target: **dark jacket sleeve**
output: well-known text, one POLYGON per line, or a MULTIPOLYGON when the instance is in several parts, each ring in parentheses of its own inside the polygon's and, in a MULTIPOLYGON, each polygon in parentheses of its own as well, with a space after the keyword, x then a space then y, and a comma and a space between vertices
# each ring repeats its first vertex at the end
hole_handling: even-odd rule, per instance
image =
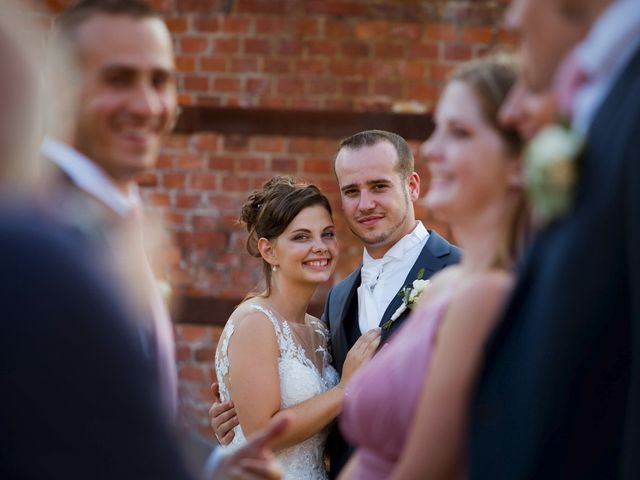
POLYGON ((0 338, 0 352, 3 390, 0 417, 3 444, 0 450, 0 477, 35 479, 181 479, 187 477, 173 434, 163 415, 156 372, 150 361, 144 357, 131 318, 83 245, 29 224, 26 228, 0 226, 0 297, 2 301, 3 332, 0 338))

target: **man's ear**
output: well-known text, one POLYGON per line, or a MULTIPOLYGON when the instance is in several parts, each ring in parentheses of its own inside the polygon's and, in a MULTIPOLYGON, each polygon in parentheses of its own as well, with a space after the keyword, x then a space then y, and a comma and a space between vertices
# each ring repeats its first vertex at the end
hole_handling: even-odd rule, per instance
POLYGON ((271 241, 263 237, 258 240, 257 247, 259 252, 264 260, 268 263, 273 266, 277 266, 279 264, 278 262, 276 253, 274 249, 274 246, 271 241))
POLYGON ((420 178, 417 172, 411 172, 407 177, 405 181, 407 189, 411 202, 415 202, 419 198, 420 194, 420 178))

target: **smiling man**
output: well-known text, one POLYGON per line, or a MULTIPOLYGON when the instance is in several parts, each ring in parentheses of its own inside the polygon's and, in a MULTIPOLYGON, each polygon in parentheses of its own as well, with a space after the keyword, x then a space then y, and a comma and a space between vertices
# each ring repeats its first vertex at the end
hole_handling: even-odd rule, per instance
MULTIPOLYGON (((414 159, 410 147, 402 137, 386 131, 372 130, 358 133, 341 141, 334 163, 334 168, 340 190, 343 213, 350 229, 363 243, 364 248, 362 265, 330 290, 322 318, 330 327, 332 353, 335 366, 340 371, 349 349, 362 334, 373 328, 382 327, 382 341, 395 331, 408 315, 408 309, 392 322, 391 318, 403 301, 397 292, 417 278, 422 269, 425 280, 438 271, 459 261, 461 251, 432 230, 427 230, 423 224, 415 218, 414 203, 420 195, 420 178, 414 170, 414 159)), ((335 428, 328 444, 331 457, 331 473, 334 477, 350 456, 351 450, 335 428)))

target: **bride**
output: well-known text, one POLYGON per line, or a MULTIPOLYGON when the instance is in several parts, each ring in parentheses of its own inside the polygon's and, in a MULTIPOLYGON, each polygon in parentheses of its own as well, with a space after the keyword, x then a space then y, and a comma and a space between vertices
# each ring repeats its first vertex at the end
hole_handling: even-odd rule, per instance
POLYGON ((327 347, 327 328, 320 320, 306 313, 309 302, 318 285, 329 280, 336 264, 338 249, 329 201, 316 186, 296 183, 290 177, 276 176, 251 195, 242 209, 241 219, 248 229, 247 251, 253 256, 262 258, 266 290, 248 295, 229 318, 218 345, 215 362, 221 400, 233 402, 239 423, 229 448, 242 444, 247 436, 265 426, 271 417, 283 411, 294 412, 291 428, 273 447, 285 471, 285 479, 327 479, 323 454, 328 427, 341 411, 345 384, 356 370, 372 355, 379 342, 379 331, 375 330, 363 336, 347 355, 341 380, 333 367, 327 347))

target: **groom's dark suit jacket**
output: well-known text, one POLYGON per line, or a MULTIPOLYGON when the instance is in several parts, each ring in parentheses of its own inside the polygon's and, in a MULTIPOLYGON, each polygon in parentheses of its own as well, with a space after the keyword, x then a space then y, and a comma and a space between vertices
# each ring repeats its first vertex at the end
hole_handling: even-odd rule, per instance
POLYGON ((581 165, 575 208, 567 218, 544 231, 534 243, 524 264, 514 293, 501 323, 487 346, 486 361, 473 406, 470 445, 470 477, 475 480, 574 479, 640 479, 640 93, 640 54, 638 50, 594 117, 581 165))
POLYGON ((2 334, 0 338, 0 368, 2 372, 2 406, 0 410, 0 479, 58 479, 71 480, 102 479, 182 479, 189 478, 162 407, 155 365, 141 352, 138 334, 132 326, 135 322, 103 270, 96 252, 82 234, 51 222, 30 211, 2 210, 0 214, 0 294, 2 301, 2 334))
MULTIPOLYGON (((358 317, 358 305, 357 290, 360 285, 360 267, 331 289, 327 298, 323 315, 323 321, 329 326, 331 348, 335 367, 341 374, 344 361, 349 350, 360 336, 358 317)), ((436 272, 459 261, 461 252, 459 248, 449 243, 434 231, 429 231, 430 235, 418 258, 408 273, 404 285, 408 285, 415 280, 420 269, 425 268, 424 279, 427 279, 436 272)), ((334 428, 328 440, 328 444, 331 460, 331 477, 335 478, 348 459, 353 450, 342 437, 338 429, 334 428)), ((401 304, 402 298, 397 294, 384 313, 379 324, 381 326, 386 323, 401 304)), ((408 309, 393 323, 389 329, 383 329, 382 336, 382 342, 398 329, 408 314, 408 309)))

